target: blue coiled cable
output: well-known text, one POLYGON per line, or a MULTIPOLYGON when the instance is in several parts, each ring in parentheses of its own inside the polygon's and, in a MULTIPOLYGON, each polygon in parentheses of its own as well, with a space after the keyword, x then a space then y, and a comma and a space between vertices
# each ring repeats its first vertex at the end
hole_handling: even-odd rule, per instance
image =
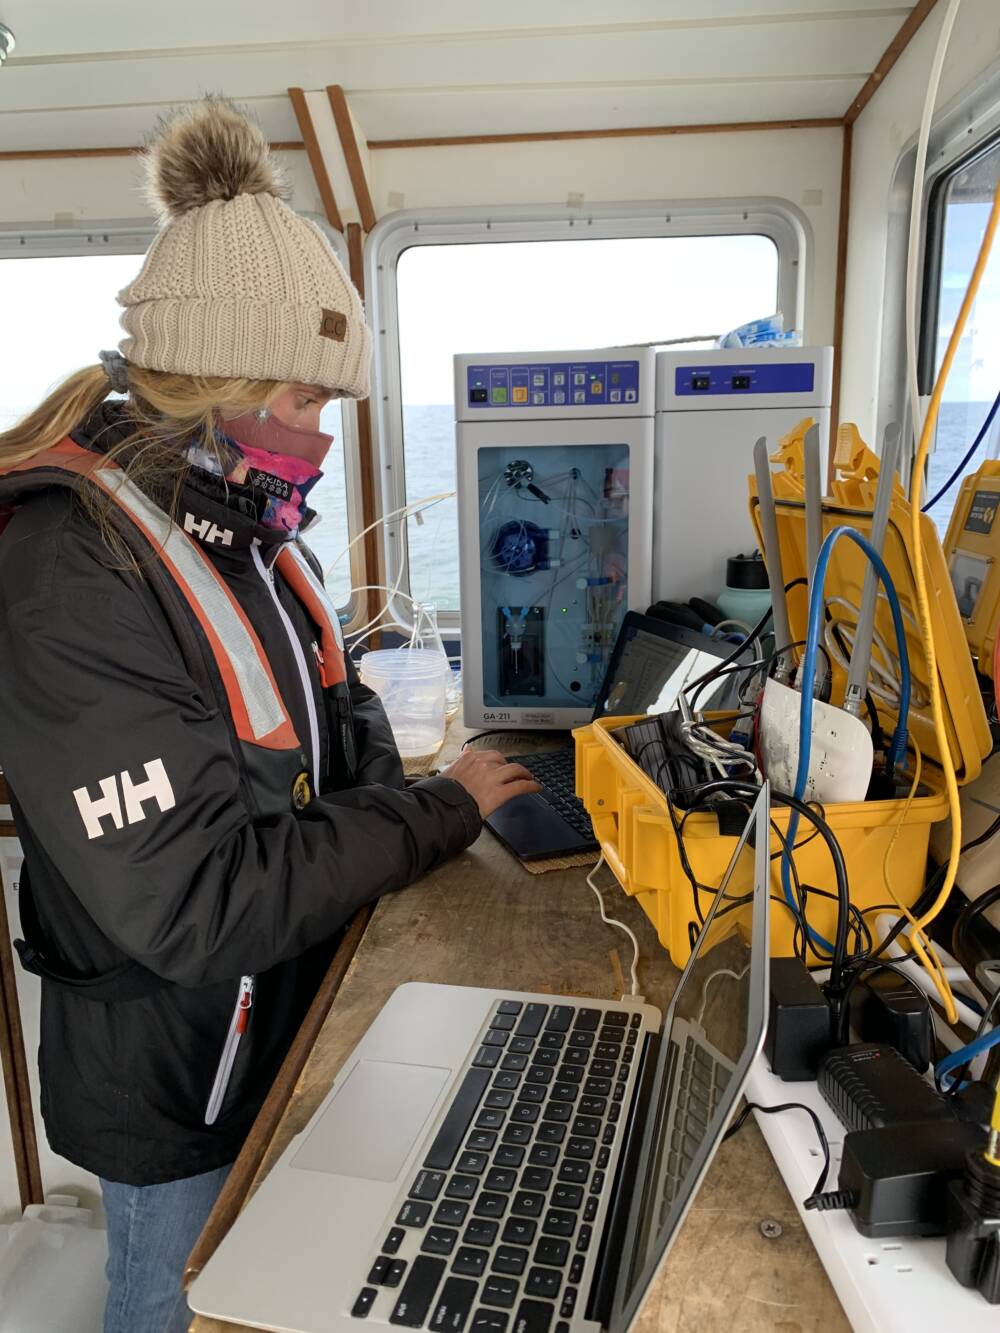
MULTIPOLYGON (((911 692, 911 676, 902 614, 897 594, 889 572, 881 556, 866 538, 853 528, 843 524, 829 533, 822 545, 810 581, 810 598, 804 657, 798 683, 801 693, 798 764, 793 795, 800 800, 804 798, 810 760, 815 670, 821 620, 825 604, 824 583, 833 547, 841 537, 847 537, 860 547, 874 568, 890 605, 899 656, 900 670, 899 713, 888 756, 890 776, 905 757, 908 733, 907 722, 911 692)), ((790 859, 799 823, 798 813, 793 810, 790 816, 782 862, 782 886, 785 899, 796 918, 801 915, 791 887, 790 859)), ((831 954, 834 946, 810 927, 803 918, 802 923, 812 941, 831 954)))

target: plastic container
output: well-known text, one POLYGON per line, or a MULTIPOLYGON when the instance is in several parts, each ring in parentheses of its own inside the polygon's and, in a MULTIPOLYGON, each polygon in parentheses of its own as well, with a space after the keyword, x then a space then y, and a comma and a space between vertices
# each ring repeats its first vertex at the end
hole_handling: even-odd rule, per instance
MULTIPOLYGON (((575 733, 577 793, 587 808, 606 861, 626 893, 635 897, 657 930, 658 937, 677 966, 684 966, 692 946, 691 924, 698 925, 693 890, 683 870, 665 796, 609 733, 637 718, 604 718, 575 733)), ((841 803, 825 807, 826 818, 841 846, 847 868, 851 901, 861 909, 892 901, 883 871, 884 855, 904 800, 841 803)), ((945 793, 936 791, 913 800, 891 854, 890 873, 894 891, 907 906, 913 904, 923 888, 931 824, 945 817, 948 808, 945 793)), ((735 845, 735 837, 721 837, 715 813, 695 812, 684 823, 685 848, 694 875, 701 884, 719 885, 735 845)), ((821 838, 808 840, 804 821, 794 859, 801 882, 835 895, 836 881, 830 856, 821 838)), ((779 859, 772 861, 771 883, 772 901, 771 954, 790 957, 794 952, 795 920, 783 901, 779 859)), ((808 918, 811 927, 830 940, 836 928, 837 901, 814 895, 809 899, 808 918)), ((730 890, 736 895, 752 889, 752 856, 735 868, 730 890)), ((789 811, 775 804, 771 817, 784 834, 789 811)), ((702 914, 710 908, 711 893, 700 894, 702 914)), ((778 839, 772 835, 772 853, 780 851, 778 839)))
POLYGON ((738 555, 727 560, 726 585, 716 598, 716 604, 724 616, 754 627, 771 605, 771 596, 766 567, 759 553, 750 556, 738 555))
POLYGON ((107 1257, 106 1231, 93 1227, 91 1210, 80 1208, 74 1196, 48 1195, 44 1205, 30 1205, 18 1221, 0 1227, 0 1333, 101 1333, 108 1285, 104 1270, 107 1257))
POLYGON ((359 669, 361 680, 379 695, 387 714, 401 758, 416 758, 435 754, 443 743, 445 732, 446 692, 452 675, 446 658, 442 653, 430 650, 404 648, 370 651, 361 658, 359 669))
MULTIPOLYGON (((437 607, 434 602, 416 602, 413 609, 414 625, 409 644, 409 648, 440 653, 447 661, 447 652, 439 629, 437 607)), ((446 681, 446 698, 445 702, 446 718, 450 718, 457 713, 461 705, 461 685, 458 673, 450 669, 446 681)))

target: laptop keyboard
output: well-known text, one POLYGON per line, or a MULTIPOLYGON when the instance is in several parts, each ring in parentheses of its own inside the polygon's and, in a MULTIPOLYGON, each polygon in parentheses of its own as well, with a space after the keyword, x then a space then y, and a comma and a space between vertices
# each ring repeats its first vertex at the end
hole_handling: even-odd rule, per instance
POLYGON ((665 1142, 666 1158, 660 1212, 660 1226, 664 1223, 676 1196, 708 1131, 708 1127, 731 1076, 731 1068, 705 1043, 689 1033, 685 1040, 665 1142))
POLYGON ((575 751, 569 747, 536 754, 512 756, 511 762, 518 763, 528 769, 542 788, 541 794, 547 801, 584 840, 596 841, 590 818, 583 804, 575 793, 575 751))
POLYGON ((566 1333, 582 1299, 580 1285, 592 1244, 596 1250, 595 1224, 611 1175, 611 1160, 631 1096, 641 1020, 638 1013, 501 1000, 383 1242, 351 1313, 365 1319, 386 1287, 396 1294, 387 1314, 390 1325, 448 1333, 566 1333))

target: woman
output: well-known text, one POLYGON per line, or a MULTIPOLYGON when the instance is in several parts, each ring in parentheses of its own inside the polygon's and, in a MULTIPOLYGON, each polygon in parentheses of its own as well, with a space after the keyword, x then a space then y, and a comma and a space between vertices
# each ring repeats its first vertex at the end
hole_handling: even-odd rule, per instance
POLYGON ((406 885, 473 842, 488 811, 533 787, 526 772, 493 754, 466 753, 441 776, 405 788, 398 754, 378 699, 358 681, 316 570, 296 538, 311 516, 305 502, 332 440, 319 431, 320 410, 331 397, 367 395, 371 342, 358 296, 319 230, 286 207, 262 134, 229 104, 212 98, 168 122, 147 153, 149 180, 163 223, 135 281, 122 292, 123 352, 73 376, 20 425, 0 436, 0 501, 8 522, 0 540, 1 756, 24 849, 22 961, 43 978, 41 1050, 42 1110, 52 1149, 100 1176, 109 1228, 107 1333, 171 1333, 188 1325, 180 1281, 184 1261, 280 1065, 346 922, 363 903, 406 885))

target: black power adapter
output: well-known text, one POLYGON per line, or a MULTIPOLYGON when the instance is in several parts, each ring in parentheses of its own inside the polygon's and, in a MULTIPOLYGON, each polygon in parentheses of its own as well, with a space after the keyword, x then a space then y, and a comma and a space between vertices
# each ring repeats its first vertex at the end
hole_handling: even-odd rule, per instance
POLYGON ((845 1136, 838 1180, 840 1198, 829 1196, 832 1204, 847 1205, 854 1225, 862 1235, 873 1238, 942 1235, 949 1231, 950 1182, 962 1179, 969 1151, 978 1147, 980 1154, 984 1140, 982 1128, 961 1122, 937 1120, 887 1126, 850 1132, 845 1136))
POLYGON ((964 1180, 950 1182, 949 1233, 946 1256, 949 1270, 964 1287, 976 1287, 985 1300, 994 1305, 1000 1304, 1000 1167, 980 1151, 969 1152, 964 1180))
POLYGON ((885 1044, 867 1043, 844 1047, 829 1052, 821 1061, 817 1080, 820 1092, 849 1131, 935 1120, 957 1123, 952 1106, 915 1069, 894 1047, 885 1044))
POLYGON ((870 971, 851 986, 849 1002, 850 1025, 862 1042, 885 1043, 895 1048, 921 1074, 927 1069, 933 1056, 933 1029, 929 1002, 925 993, 909 978, 897 972, 886 969, 870 971))
POLYGON ((823 993, 803 963, 795 957, 773 957, 770 963, 770 989, 768 1022, 764 1046, 764 1052, 773 1073, 784 1081, 811 1081, 816 1079, 820 1061, 831 1045, 831 1014, 823 993))

